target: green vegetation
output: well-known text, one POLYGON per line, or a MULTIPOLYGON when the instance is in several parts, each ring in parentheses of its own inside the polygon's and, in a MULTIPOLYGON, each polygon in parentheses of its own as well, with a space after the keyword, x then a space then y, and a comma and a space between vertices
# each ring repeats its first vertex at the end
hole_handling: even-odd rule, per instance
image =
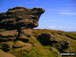
POLYGON ((58 51, 52 51, 52 48, 49 46, 44 46, 39 43, 39 41, 37 41, 37 40, 33 35, 31 38, 32 43, 33 41, 35 45, 35 47, 33 47, 32 51, 25 56, 23 57, 60 57, 58 53, 58 51))
MULTIPOLYGON (((70 45, 70 47, 69 48, 64 50, 64 52, 75 52, 76 54, 76 44, 75 46, 76 42, 76 32, 67 32, 54 30, 41 29, 35 29, 37 30, 33 30, 33 35, 36 37, 42 33, 50 33, 54 35, 58 41, 65 41, 63 40, 69 41, 70 45), (68 36, 67 37, 67 35, 68 35, 68 36)), ((56 48, 55 44, 54 47, 55 48, 56 48)), ((57 45, 57 44, 56 43, 56 45, 57 45)), ((74 55, 74 57, 75 57, 75 56, 74 55)))
MULTIPOLYGON (((64 50, 64 52, 75 52, 76 54, 76 44, 75 46, 76 42, 76 33, 74 32, 68 32, 60 31, 52 30, 42 29, 44 30, 40 29, 36 29, 35 31, 34 29, 29 42, 34 43, 34 45, 31 51, 28 53, 14 49, 16 50, 13 49, 12 51, 9 52, 19 57, 60 57, 59 53, 61 53, 56 49, 56 45, 58 44, 56 44, 52 46, 49 45, 45 46, 40 43, 37 39, 38 36, 43 33, 48 33, 52 34, 56 37, 57 41, 65 41, 63 40, 69 41, 70 45, 70 47, 69 48, 64 50)), ((76 57, 75 55, 74 57, 76 57)))
POLYGON ((66 36, 68 37, 76 40, 76 33, 74 32, 75 33, 71 32, 66 32, 66 36))

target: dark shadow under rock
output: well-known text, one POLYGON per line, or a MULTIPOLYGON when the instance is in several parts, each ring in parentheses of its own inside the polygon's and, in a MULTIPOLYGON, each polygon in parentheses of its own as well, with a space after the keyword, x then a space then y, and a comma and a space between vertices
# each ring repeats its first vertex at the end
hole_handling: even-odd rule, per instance
POLYGON ((37 39, 39 40, 41 44, 46 45, 52 45, 57 42, 56 38, 51 34, 45 33, 41 33, 43 34, 39 35, 37 39))

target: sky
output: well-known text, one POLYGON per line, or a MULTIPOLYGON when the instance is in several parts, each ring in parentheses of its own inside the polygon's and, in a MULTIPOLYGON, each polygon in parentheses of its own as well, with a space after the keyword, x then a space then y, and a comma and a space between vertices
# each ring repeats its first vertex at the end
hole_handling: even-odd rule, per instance
POLYGON ((76 0, 0 0, 0 13, 5 12, 10 8, 17 7, 21 7, 32 8, 37 7, 44 8, 45 9, 45 13, 41 15, 39 22, 39 27, 38 25, 37 29, 49 29, 56 30, 71 31, 76 31, 76 0))

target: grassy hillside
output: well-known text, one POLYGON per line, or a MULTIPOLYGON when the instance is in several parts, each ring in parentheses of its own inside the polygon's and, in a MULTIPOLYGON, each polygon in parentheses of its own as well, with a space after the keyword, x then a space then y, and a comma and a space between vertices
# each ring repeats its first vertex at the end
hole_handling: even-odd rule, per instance
MULTIPOLYGON (((55 44, 51 46, 52 45, 46 45, 46 46, 41 44, 37 39, 39 35, 41 35, 43 33, 48 33, 54 35, 54 36, 57 40, 58 42, 61 41, 66 41, 64 40, 69 41, 70 47, 66 49, 64 49, 64 52, 75 52, 76 54, 76 44, 75 46, 76 42, 76 32, 68 32, 60 31, 52 30, 42 29, 44 30, 40 29, 33 29, 33 33, 32 34, 29 42, 33 43, 34 45, 31 51, 28 53, 27 54, 22 52, 23 53, 19 52, 16 52, 19 54, 14 54, 19 57, 19 56, 22 57, 60 57, 59 53, 61 52, 57 49, 57 47, 58 43, 55 44)), ((12 54, 16 53, 14 52, 16 51, 13 52, 11 51, 12 54)), ((72 57, 76 57, 76 55, 74 56, 70 56, 72 57)), ((67 57, 69 57, 68 55, 67 57)))
POLYGON ((34 43, 35 45, 30 53, 29 53, 25 56, 23 57, 60 57, 57 50, 55 49, 54 51, 52 50, 53 48, 49 46, 45 46, 41 45, 37 39, 33 36, 32 36, 30 41, 34 43))
MULTIPOLYGON (((69 41, 70 47, 69 48, 64 50, 64 52, 75 52, 76 54, 76 44, 75 46, 76 42, 76 32, 67 32, 54 30, 41 29, 35 29, 37 30, 33 30, 33 35, 36 37, 41 34, 44 33, 49 33, 54 35, 58 41, 69 41)), ((55 48, 56 48, 55 44, 54 46, 49 46, 55 48)), ((76 56, 74 56, 72 57, 76 57, 76 56)))

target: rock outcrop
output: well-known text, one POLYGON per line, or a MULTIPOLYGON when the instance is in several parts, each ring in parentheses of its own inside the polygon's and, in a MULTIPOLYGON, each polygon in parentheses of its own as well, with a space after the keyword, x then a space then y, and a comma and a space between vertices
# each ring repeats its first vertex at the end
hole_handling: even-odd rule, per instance
POLYGON ((54 45, 52 44, 57 43, 57 39, 55 38, 56 37, 49 33, 41 33, 43 34, 39 35, 37 39, 42 43, 40 44, 47 45, 54 45))
POLYGON ((37 38, 37 39, 41 44, 45 46, 49 45, 54 47, 60 52, 65 52, 63 51, 67 49, 71 46, 70 45, 69 41, 63 41, 65 40, 61 41, 58 41, 56 37, 50 33, 44 33, 40 34, 37 38))
POLYGON ((7 12, 1 13, 0 14, 0 49, 1 49, 6 52, 12 49, 13 48, 19 48, 23 50, 24 49, 26 51, 28 51, 29 48, 29 50, 32 49, 32 44, 30 43, 29 42, 32 31, 32 28, 34 28, 38 26, 38 22, 40 17, 42 13, 44 13, 45 10, 41 8, 37 8, 29 9, 22 7, 16 7, 11 9, 10 8, 7 12))
POLYGON ((64 50, 69 48, 70 46, 69 41, 60 41, 59 47, 61 48, 57 49, 61 52, 65 51, 64 50))

